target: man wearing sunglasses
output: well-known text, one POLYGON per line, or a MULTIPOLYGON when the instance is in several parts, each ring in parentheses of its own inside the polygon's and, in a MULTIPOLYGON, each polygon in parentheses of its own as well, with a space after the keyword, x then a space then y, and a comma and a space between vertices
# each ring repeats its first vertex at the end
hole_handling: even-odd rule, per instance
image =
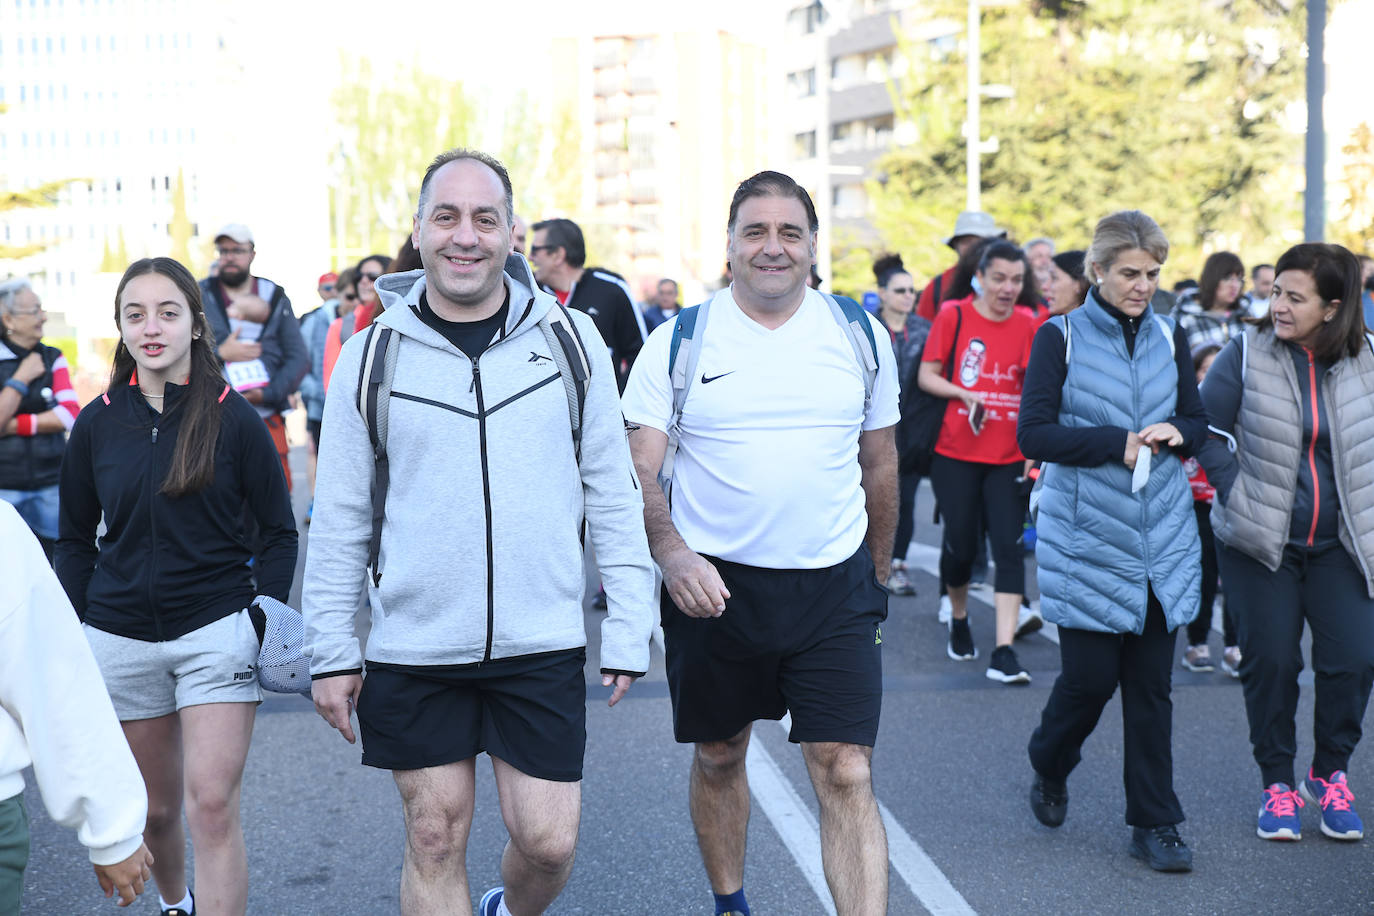
POLYGON ((269 280, 251 275, 251 266, 256 254, 252 233, 246 225, 230 224, 221 229, 214 241, 219 267, 218 277, 200 280, 200 287, 206 315, 218 344, 217 354, 224 363, 249 363, 260 360, 266 382, 239 392, 258 410, 272 434, 289 486, 291 478, 287 457, 288 446, 282 414, 289 408, 289 400, 309 367, 308 353, 289 299, 281 286, 269 280), (251 322, 263 325, 256 340, 240 339, 240 331, 232 326, 229 315, 230 308, 253 317, 251 322))

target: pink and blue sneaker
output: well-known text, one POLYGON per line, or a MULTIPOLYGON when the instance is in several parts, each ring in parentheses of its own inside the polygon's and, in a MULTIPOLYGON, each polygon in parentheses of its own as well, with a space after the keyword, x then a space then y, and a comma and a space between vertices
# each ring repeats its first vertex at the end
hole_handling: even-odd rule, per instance
POLYGON ((1321 831, 1328 837, 1339 840, 1352 841, 1361 839, 1363 835, 1362 821, 1351 805, 1355 797, 1347 785, 1346 771, 1338 770, 1332 773, 1329 779, 1322 779, 1309 770, 1309 774, 1300 786, 1301 793, 1308 801, 1319 806, 1321 810, 1321 831))
POLYGON ((1257 835, 1263 839, 1285 841, 1298 841, 1301 837, 1301 824, 1296 810, 1304 806, 1303 798, 1286 783, 1274 783, 1265 789, 1261 808, 1258 813, 1257 835))

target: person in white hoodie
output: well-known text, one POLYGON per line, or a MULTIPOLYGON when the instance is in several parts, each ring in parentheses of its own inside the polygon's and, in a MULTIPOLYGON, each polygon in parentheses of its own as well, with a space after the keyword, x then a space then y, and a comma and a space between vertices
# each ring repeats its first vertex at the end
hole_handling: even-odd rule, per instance
POLYGON ((145 786, 121 730, 98 669, 74 611, 35 537, 11 505, 0 501, 0 581, 6 583, 0 603, 0 916, 18 914, 29 843, 22 770, 31 763, 46 807, 54 820, 77 831, 80 842, 87 847, 99 883, 107 897, 118 894, 121 907, 133 903, 151 877, 152 857, 142 839, 147 807, 145 786))
POLYGON ((382 278, 377 285, 385 310, 368 333, 356 334, 343 346, 326 400, 314 513, 303 591, 316 708, 351 743, 355 738, 349 715, 356 704, 364 764, 393 770, 402 799, 408 836, 399 897, 402 913, 446 912, 468 897, 465 845, 473 812, 476 755, 489 753, 510 839, 502 859, 503 888, 490 889, 479 904, 482 916, 541 913, 554 901, 570 874, 579 820, 586 705, 582 527, 586 522, 610 605, 601 629, 600 670, 613 706, 648 668, 655 582, 642 519, 642 501, 625 437, 614 370, 590 317, 562 306, 537 286, 525 260, 512 252, 513 191, 504 166, 485 154, 459 148, 435 158, 421 184, 413 238, 425 268, 382 278), (583 338, 590 371, 576 442, 567 390, 540 322, 553 311, 561 332, 583 338), (365 353, 388 330, 396 367, 385 409, 387 475, 379 471, 358 389, 382 400, 365 353), (365 571, 372 621, 365 657, 353 622, 365 571), (375 558, 372 549, 374 482, 388 479, 375 558))

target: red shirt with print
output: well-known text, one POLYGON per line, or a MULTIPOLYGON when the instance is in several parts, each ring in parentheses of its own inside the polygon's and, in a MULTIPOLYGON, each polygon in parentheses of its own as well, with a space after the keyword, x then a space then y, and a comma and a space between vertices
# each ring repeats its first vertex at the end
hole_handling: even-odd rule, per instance
POLYGON ((1003 322, 992 321, 979 314, 970 297, 945 304, 937 316, 923 351, 922 361, 945 364, 954 345, 954 369, 951 381, 962 388, 983 393, 986 412, 981 434, 975 434, 969 424, 968 410, 961 400, 950 399, 934 452, 947 457, 976 463, 1005 464, 1024 459, 1016 443, 1016 430, 1023 380, 1035 330, 1035 319, 1017 310, 1003 322), (952 339, 958 324, 958 341, 952 339))

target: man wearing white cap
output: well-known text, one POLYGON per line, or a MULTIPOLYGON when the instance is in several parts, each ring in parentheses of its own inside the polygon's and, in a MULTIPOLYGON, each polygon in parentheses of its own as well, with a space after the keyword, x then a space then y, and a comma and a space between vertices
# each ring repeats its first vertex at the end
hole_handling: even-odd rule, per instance
MULTIPOLYGON (((957 257, 962 257, 966 251, 983 239, 1007 236, 1006 230, 997 228, 993 217, 981 211, 963 211, 958 215, 952 235, 942 241, 954 250, 957 257)), ((922 292, 916 308, 916 313, 930 321, 934 321, 940 303, 953 283, 957 263, 929 283, 922 292)))
POLYGON ((252 232, 243 224, 228 224, 217 233, 214 241, 219 267, 218 276, 199 281, 205 312, 217 342, 217 349, 231 383, 257 410, 272 433, 289 487, 291 476, 287 460, 287 442, 282 414, 287 408, 290 395, 295 392, 309 365, 308 352, 288 297, 281 286, 249 272, 256 253, 252 232))

